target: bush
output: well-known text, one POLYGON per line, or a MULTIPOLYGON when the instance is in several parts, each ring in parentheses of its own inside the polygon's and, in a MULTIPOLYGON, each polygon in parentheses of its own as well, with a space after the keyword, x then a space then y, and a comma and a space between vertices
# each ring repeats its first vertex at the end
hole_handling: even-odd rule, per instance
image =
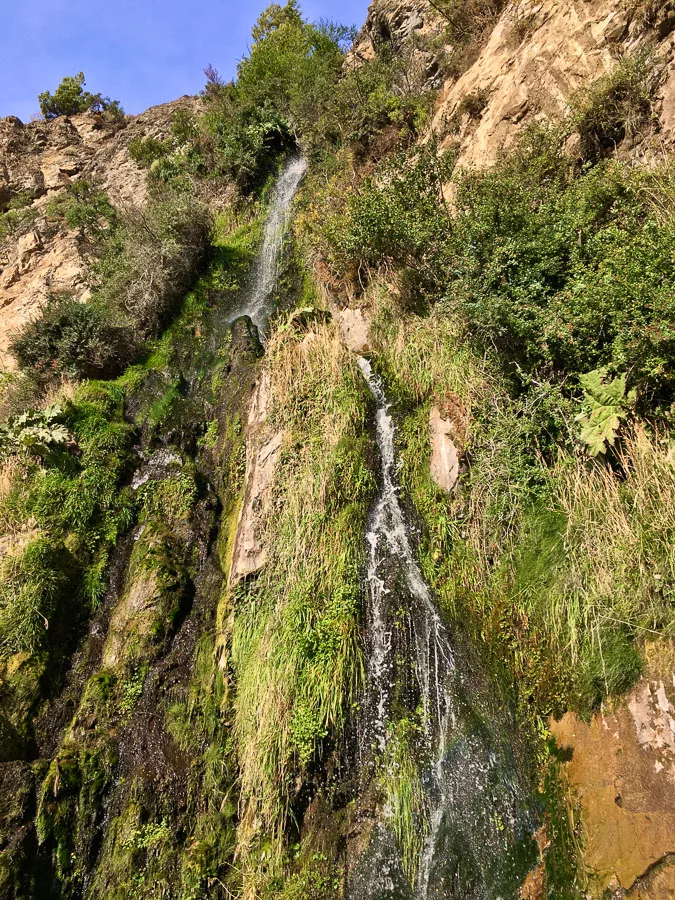
POLYGON ((85 77, 83 72, 79 72, 76 76, 65 76, 53 95, 48 91, 41 93, 38 98, 42 114, 48 121, 60 116, 71 116, 89 110, 96 112, 103 113, 112 120, 123 118, 124 114, 119 101, 111 101, 110 98, 84 91, 85 77))
POLYGON ((185 192, 169 191, 163 198, 151 201, 145 209, 130 210, 120 223, 95 270, 96 285, 94 295, 97 303, 108 309, 116 311, 130 321, 139 338, 157 334, 191 285, 206 254, 211 230, 211 220, 207 207, 192 195, 185 192))
POLYGON ((51 299, 38 318, 22 327, 11 343, 11 350, 21 368, 29 371, 42 380, 64 375, 77 379, 115 376, 130 362, 135 350, 135 342, 131 330, 110 320, 110 316, 97 302, 81 303, 66 294, 51 299))
MULTIPOLYGON (((628 390, 636 389, 638 411, 665 412, 675 397, 675 295, 672 290, 675 268, 671 250, 675 229, 675 216, 669 200, 675 189, 675 171, 667 165, 656 172, 643 173, 609 160, 578 171, 559 152, 559 133, 537 129, 527 134, 521 147, 490 172, 456 174, 455 214, 450 218, 442 200, 452 161, 440 161, 432 148, 385 163, 345 199, 337 198, 332 216, 305 217, 311 225, 310 238, 338 275, 363 280, 367 271, 378 267, 404 269, 406 287, 425 303, 440 301, 463 321, 478 346, 498 353, 505 370, 544 380, 577 376, 605 366, 610 376, 626 374, 628 390), (654 203, 655 188, 665 204, 654 203)), ((522 390, 521 377, 514 379, 514 390, 522 390)))
POLYGON ((595 160, 612 152, 625 137, 634 137, 649 120, 652 113, 651 96, 653 85, 653 64, 650 56, 643 52, 623 59, 613 72, 600 78, 589 87, 577 93, 572 100, 572 126, 579 132, 582 158, 586 160, 595 160))
POLYGON ((49 218, 63 218, 70 229, 78 229, 82 237, 87 237, 99 244, 115 226, 117 219, 116 211, 105 193, 90 181, 82 180, 68 185, 64 191, 47 204, 46 211, 49 218))
POLYGON ((144 138, 138 137, 129 142, 129 153, 132 159, 142 167, 148 167, 156 160, 158 160, 170 153, 172 148, 169 142, 150 137, 144 138))

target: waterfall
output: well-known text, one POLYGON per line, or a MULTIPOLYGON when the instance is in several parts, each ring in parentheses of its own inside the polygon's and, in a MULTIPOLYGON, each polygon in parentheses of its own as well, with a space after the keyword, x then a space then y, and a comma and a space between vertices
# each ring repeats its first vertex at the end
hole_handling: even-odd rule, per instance
POLYGON ((367 359, 359 356, 358 363, 376 406, 376 438, 381 458, 381 489, 370 514, 366 537, 368 556, 366 576, 366 685, 360 722, 359 760, 366 779, 385 765, 395 717, 401 715, 401 693, 409 713, 419 718, 423 735, 418 762, 425 807, 420 827, 424 832, 414 886, 403 872, 401 853, 385 808, 380 815, 371 845, 350 880, 350 895, 357 900, 441 900, 494 900, 517 896, 518 860, 527 855, 532 845, 533 816, 517 780, 515 766, 508 742, 499 735, 499 722, 481 709, 479 697, 471 696, 471 679, 458 659, 451 634, 443 622, 413 553, 410 535, 400 500, 395 447, 395 428, 383 386, 367 359))
POLYGON ((447 631, 436 609, 429 590, 413 554, 399 498, 394 443, 394 425, 380 380, 375 376, 368 360, 359 356, 358 363, 376 403, 376 433, 382 466, 380 494, 372 511, 366 536, 369 552, 367 575, 369 610, 369 631, 372 648, 368 664, 368 687, 373 697, 367 705, 365 738, 369 743, 374 740, 381 751, 385 749, 392 671, 392 636, 388 621, 387 609, 390 592, 382 571, 389 557, 397 560, 410 595, 415 674, 419 685, 422 705, 422 721, 429 740, 434 732, 445 734, 448 716, 452 715, 452 695, 445 687, 453 664, 453 655, 447 631))
POLYGON ((274 188, 270 204, 270 211, 266 222, 263 243, 251 273, 248 289, 239 303, 228 315, 230 322, 241 316, 249 316, 261 335, 265 334, 269 318, 273 310, 273 300, 278 278, 279 263, 284 239, 290 217, 292 201, 308 166, 304 157, 293 156, 287 162, 274 188))

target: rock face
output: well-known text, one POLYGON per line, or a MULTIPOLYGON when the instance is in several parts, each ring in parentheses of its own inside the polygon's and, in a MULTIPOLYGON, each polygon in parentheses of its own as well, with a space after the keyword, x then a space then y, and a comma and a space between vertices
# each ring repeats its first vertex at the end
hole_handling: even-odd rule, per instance
POLYGON ((430 472, 432 480, 440 487, 447 492, 452 491, 457 483, 460 472, 460 457, 452 436, 457 431, 452 419, 443 415, 438 407, 434 406, 430 411, 429 423, 431 439, 431 451, 430 472))
POLYGON ((560 722, 552 723, 551 730, 560 746, 572 748, 571 760, 566 764, 568 781, 578 800, 584 838, 584 860, 591 880, 592 896, 599 896, 607 889, 617 896, 665 898, 675 896, 675 867, 671 864, 675 855, 675 675, 671 660, 652 662, 648 671, 626 698, 612 706, 607 705, 587 723, 568 712, 560 722))
POLYGON ((430 89, 440 87, 443 81, 440 69, 440 55, 438 51, 430 49, 429 45, 443 31, 443 20, 426 0, 375 0, 370 5, 366 20, 344 64, 348 67, 373 58, 378 44, 382 42, 391 42, 399 54, 406 56, 411 79, 430 89))
POLYGON ((672 0, 652 6, 611 0, 520 0, 507 3, 494 25, 477 38, 464 54, 465 66, 452 66, 450 74, 443 76, 441 65, 443 54, 451 55, 455 50, 445 30, 444 20, 427 0, 372 0, 365 25, 356 40, 352 60, 371 58, 377 41, 389 40, 398 48, 407 40, 439 49, 416 48, 410 55, 424 69, 429 87, 441 88, 430 127, 447 146, 457 148, 460 167, 485 167, 494 163, 531 121, 560 120, 574 91, 613 69, 620 56, 651 46, 661 83, 657 95, 658 137, 655 148, 671 147, 675 141, 675 4, 672 0))
POLYGON ((343 339, 347 347, 357 353, 364 353, 369 351, 370 347, 370 343, 369 326, 362 309, 358 308, 344 308, 346 309, 337 310, 334 314, 338 322, 343 339))
POLYGON ((261 569, 267 558, 267 551, 261 529, 262 522, 270 507, 276 469, 283 442, 284 432, 271 433, 266 426, 267 415, 270 401, 270 381, 268 373, 263 373, 255 389, 249 410, 246 462, 245 491, 234 544, 231 569, 231 580, 236 581, 246 577, 261 569))
POLYGON ((17 117, 0 118, 0 214, 21 203, 21 222, 3 239, 0 231, 0 371, 13 368, 14 362, 8 350, 11 334, 39 311, 49 293, 67 292, 82 300, 87 294, 83 255, 85 249, 78 235, 46 217, 46 206, 67 184, 81 179, 99 184, 115 205, 121 208, 142 205, 146 199, 146 173, 131 158, 128 149, 131 140, 148 136, 163 138, 169 134, 173 115, 180 108, 194 109, 199 101, 189 96, 152 109, 119 125, 109 125, 98 114, 90 113, 24 125, 17 117))
POLYGON ((660 22, 670 22, 666 3, 653 27, 646 27, 637 17, 634 7, 605 0, 576 0, 570 3, 546 0, 542 2, 508 3, 474 64, 457 80, 449 80, 443 87, 432 125, 446 139, 446 144, 458 143, 460 166, 484 167, 494 163, 502 152, 510 147, 525 125, 538 120, 558 120, 565 114, 569 100, 575 91, 613 69, 620 56, 637 51, 656 39, 655 59, 663 71, 664 80, 659 107, 662 136, 670 144, 675 138, 675 68, 672 36, 660 22), (466 111, 467 98, 476 98, 475 112, 466 111))

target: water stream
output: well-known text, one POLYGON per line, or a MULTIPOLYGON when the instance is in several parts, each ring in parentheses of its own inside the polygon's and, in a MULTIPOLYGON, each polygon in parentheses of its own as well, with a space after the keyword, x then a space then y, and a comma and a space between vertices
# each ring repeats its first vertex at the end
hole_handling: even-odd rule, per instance
POLYGON ((532 811, 519 783, 508 739, 508 726, 480 703, 480 688, 439 614, 429 588, 414 557, 409 528, 400 502, 395 451, 395 428, 383 386, 364 357, 357 360, 376 405, 376 438, 381 458, 380 491, 370 515, 366 538, 369 553, 366 577, 367 675, 360 727, 359 754, 363 787, 392 765, 390 749, 396 723, 405 715, 418 720, 421 734, 415 745, 425 809, 414 826, 424 834, 414 879, 403 871, 402 848, 394 833, 391 810, 385 807, 380 814, 369 847, 351 879, 350 892, 357 900, 426 900, 430 898, 492 900, 516 897, 523 857, 531 855, 532 811))
POLYGON ((269 318, 273 310, 274 295, 277 285, 283 240, 288 226, 293 199, 307 168, 306 159, 294 155, 287 162, 275 186, 270 203, 270 212, 267 218, 262 246, 252 270, 248 289, 235 308, 227 314, 230 322, 241 316, 249 316, 264 340, 269 318))

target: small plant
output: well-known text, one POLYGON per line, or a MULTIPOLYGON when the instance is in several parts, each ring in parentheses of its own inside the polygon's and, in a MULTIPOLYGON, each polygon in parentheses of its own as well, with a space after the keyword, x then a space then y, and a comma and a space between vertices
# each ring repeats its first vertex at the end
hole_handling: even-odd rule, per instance
POLYGON ((593 456, 603 454, 610 448, 614 446, 621 421, 625 419, 635 402, 636 394, 634 390, 626 392, 626 375, 620 375, 608 381, 606 368, 597 369, 579 377, 584 393, 583 403, 586 408, 575 418, 581 425, 580 439, 587 445, 589 453, 593 456))
POLYGON ((54 449, 66 445, 72 438, 68 430, 61 420, 63 416, 63 410, 59 405, 53 404, 41 410, 28 410, 18 416, 11 418, 6 425, 0 425, 0 446, 5 452, 22 448, 34 455, 46 456, 54 449))

